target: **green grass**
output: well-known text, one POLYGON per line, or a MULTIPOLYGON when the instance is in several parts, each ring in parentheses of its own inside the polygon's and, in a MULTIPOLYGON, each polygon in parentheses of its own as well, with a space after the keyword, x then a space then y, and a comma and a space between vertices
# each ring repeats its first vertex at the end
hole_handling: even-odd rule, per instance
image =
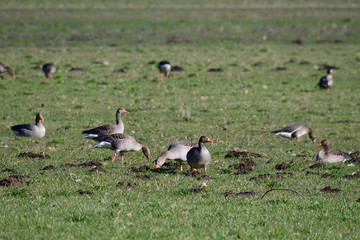
MULTIPOLYGON (((304 3, 304 9, 287 11, 286 0, 271 3, 282 7, 268 10, 252 5, 241 11, 243 5, 231 2, 235 6, 214 11, 222 3, 197 1, 198 10, 187 5, 164 3, 167 11, 158 10, 152 14, 155 5, 134 8, 130 4, 111 2, 105 10, 99 6, 63 2, 70 10, 66 11, 56 4, 53 11, 45 11, 37 5, 43 1, 35 1, 22 5, 16 1, 11 1, 0 10, 1 60, 16 71, 16 81, 5 74, 0 83, 0 95, 2 102, 0 133, 0 169, 11 168, 20 174, 29 175, 26 187, 0 187, 0 238, 7 239, 72 239, 235 239, 239 237, 246 239, 359 239, 359 179, 344 179, 345 175, 360 170, 359 165, 335 164, 311 171, 321 172, 319 176, 305 175, 319 150, 305 135, 300 144, 269 134, 274 130, 293 122, 301 122, 312 128, 318 141, 327 137, 334 148, 344 151, 359 151, 360 84, 358 80, 360 62, 355 58, 360 58, 358 4, 348 0, 341 10, 329 7, 328 14, 310 14, 311 2, 299 1, 294 5, 304 3), (196 142, 201 135, 206 135, 215 142, 207 145, 213 157, 208 169, 209 180, 199 180, 186 176, 177 169, 170 168, 161 172, 146 172, 157 180, 138 179, 128 168, 146 165, 155 167, 154 160, 174 141, 186 139, 196 142), (96 143, 81 139, 82 130, 115 121, 115 111, 120 106, 131 112, 123 115, 125 132, 146 143, 150 149, 152 162, 147 161, 141 152, 125 154, 125 166, 118 157, 115 162, 111 162, 112 151, 102 149, 88 150, 96 143), (235 158, 223 158, 228 151, 244 149, 259 153, 267 153, 266 157, 254 158, 258 165, 250 175, 234 175, 229 165, 240 162, 235 158), (46 136, 41 139, 17 138, 6 126, 33 121, 37 112, 41 112, 45 118, 46 136), (321 91, 315 86, 324 72, 316 69, 323 64, 335 65, 341 69, 334 71, 335 84, 331 92, 321 91), (170 79, 160 78, 155 64, 163 58, 183 67, 185 71, 172 73, 170 79), (249 180, 261 174, 276 173, 274 165, 292 161, 292 168, 283 171, 295 173, 280 179, 249 180), (79 163, 91 160, 103 162, 106 173, 89 172, 90 168, 62 168, 65 163, 79 163), (56 62, 57 71, 53 80, 45 80, 42 72, 31 68, 49 61, 56 62), (260 197, 233 196, 225 198, 224 193, 230 191, 257 191, 260 197), (32 159, 17 156, 24 151, 45 152, 50 158, 32 159), (269 188, 291 188, 303 194, 306 200, 291 192, 275 191, 259 199, 269 188), (118 187, 117 183, 124 180, 135 181, 139 186, 130 188, 118 187), (328 194, 319 191, 326 186, 342 189, 339 194, 328 194), (174 36, 190 40, 186 43, 171 43, 167 40, 174 36), (204 186, 207 191, 203 193, 192 193, 190 189, 204 186), (69 40, 71 36, 84 36, 92 36, 86 40, 69 40), (79 195, 78 189, 93 191, 94 195, 79 195), (214 73, 208 72, 208 68, 223 68, 224 72, 214 73), (307 43, 299 46, 290 43, 297 38, 307 43), (321 178, 322 173, 333 173, 335 178, 321 178), (48 171, 39 170, 50 164, 56 168, 48 171), (109 65, 93 64, 94 61, 108 61, 109 65), (69 71, 73 67, 82 67, 85 71, 69 71), (115 72, 122 67, 127 67, 127 73, 115 72), (277 67, 287 67, 286 71, 273 71, 277 67), (268 34, 268 41, 262 41, 263 34, 268 34), (333 42, 337 39, 343 40, 339 45, 333 42), (324 44, 316 41, 328 39, 324 44), (299 153, 307 157, 299 159, 299 153)), ((324 13, 322 8, 315 8, 314 13, 324 13)), ((1 180, 12 173, 0 173, 1 180)), ((255 1, 261 6, 269 7, 261 1, 255 1)))

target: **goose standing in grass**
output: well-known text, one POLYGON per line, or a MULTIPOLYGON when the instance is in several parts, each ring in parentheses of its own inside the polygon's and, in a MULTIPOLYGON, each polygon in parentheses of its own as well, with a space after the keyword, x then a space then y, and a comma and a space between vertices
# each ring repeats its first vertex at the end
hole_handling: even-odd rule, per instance
POLYGON ((311 129, 300 123, 293 123, 281 129, 274 131, 270 132, 273 133, 275 133, 275 135, 279 135, 283 137, 291 139, 296 138, 297 142, 300 142, 300 137, 306 134, 308 134, 313 143, 315 143, 316 140, 311 129))
POLYGON ((330 144, 328 140, 327 139, 323 139, 317 146, 323 146, 324 149, 323 149, 317 154, 316 161, 320 161, 324 162, 329 163, 346 162, 345 161, 351 158, 350 154, 335 150, 330 149, 330 144))
POLYGON ((158 68, 160 72, 161 75, 162 73, 166 75, 165 76, 169 78, 170 77, 171 65, 169 61, 164 60, 160 62, 159 61, 158 68))
POLYGON ((318 84, 321 89, 327 89, 329 92, 330 90, 333 85, 333 81, 334 83, 332 76, 332 74, 331 76, 333 70, 330 67, 327 71, 327 75, 320 78, 320 80, 318 84))
POLYGON ((13 70, 8 66, 6 66, 0 62, 0 72, 1 74, 7 72, 15 81, 15 75, 13 70))
POLYGON ((189 141, 179 141, 177 142, 171 143, 167 151, 163 152, 156 160, 156 165, 155 169, 159 169, 165 162, 165 160, 169 159, 170 160, 175 160, 180 163, 180 169, 181 173, 183 170, 183 166, 182 164, 187 161, 187 154, 191 148, 199 146, 194 143, 189 141))
POLYGON ((16 136, 25 137, 37 137, 41 138, 45 136, 45 128, 42 123, 42 120, 44 120, 42 114, 38 113, 36 116, 35 120, 35 124, 25 124, 17 125, 9 127, 15 134, 16 136))
POLYGON ((93 139, 101 135, 109 135, 113 134, 122 133, 124 132, 124 125, 121 118, 121 114, 124 113, 128 113, 128 111, 123 108, 118 108, 116 112, 116 124, 112 124, 104 125, 91 129, 83 131, 82 134, 88 134, 82 138, 89 138, 93 139))
POLYGON ((42 66, 42 70, 44 73, 46 78, 53 78, 53 74, 55 73, 56 69, 56 68, 55 64, 51 63, 47 63, 42 66))
POLYGON ((212 140, 205 136, 201 136, 199 140, 198 145, 197 147, 194 147, 190 149, 186 156, 188 164, 189 164, 191 168, 190 172, 195 171, 199 168, 204 168, 205 175, 207 175, 207 165, 210 163, 211 159, 211 155, 207 148, 206 149, 205 143, 209 142, 213 142, 212 140))
POLYGON ((141 149, 148 160, 150 160, 150 151, 147 146, 143 143, 139 141, 136 141, 132 136, 124 134, 114 134, 110 135, 104 135, 94 138, 95 140, 99 141, 97 145, 96 145, 91 149, 98 148, 108 148, 115 151, 112 160, 113 163, 118 152, 120 152, 122 162, 123 160, 124 162, 124 155, 123 157, 124 152, 134 151, 138 151, 141 149))

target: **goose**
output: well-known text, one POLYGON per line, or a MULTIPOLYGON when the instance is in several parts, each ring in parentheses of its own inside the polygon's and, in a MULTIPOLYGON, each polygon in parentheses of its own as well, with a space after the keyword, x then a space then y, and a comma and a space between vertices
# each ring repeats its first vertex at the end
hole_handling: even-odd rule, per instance
POLYGON ((275 133, 275 135, 279 135, 283 137, 291 139, 296 138, 297 142, 300 142, 300 137, 306 134, 308 134, 313 143, 315 143, 316 140, 311 129, 300 123, 293 123, 281 129, 274 131, 273 131, 270 133, 275 133))
POLYGON ((350 154, 335 150, 330 149, 330 144, 328 140, 327 139, 323 139, 317 146, 323 146, 324 149, 323 149, 318 153, 316 157, 316 161, 320 161, 324 162, 329 163, 346 162, 345 161, 351 158, 350 154))
POLYGON ((46 78, 53 78, 53 74, 55 73, 56 69, 56 68, 55 64, 51 63, 47 63, 42 66, 42 70, 44 73, 46 78))
POLYGON ((138 151, 141 149, 148 160, 150 160, 150 151, 147 146, 143 143, 139 141, 137 141, 131 136, 126 134, 122 134, 118 133, 119 134, 106 135, 102 135, 95 138, 98 142, 99 143, 92 148, 92 149, 99 148, 108 148, 115 151, 112 160, 113 163, 118 152, 120 152, 122 162, 123 160, 124 162, 124 155, 123 157, 124 152, 133 151, 138 151))
POLYGON ((15 81, 15 76, 14 72, 10 67, 6 66, 0 62, 0 72, 1 74, 7 72, 15 81))
POLYGON ((160 61, 158 65, 158 68, 160 72, 160 74, 163 73, 169 78, 170 77, 171 65, 169 61, 163 60, 164 61, 160 61))
POLYGON ((329 92, 330 90, 330 89, 333 85, 334 80, 333 82, 332 74, 331 76, 333 70, 330 67, 327 71, 327 75, 320 78, 320 80, 318 84, 321 89, 328 89, 329 92))
POLYGON ((179 141, 177 142, 171 143, 167 151, 163 152, 156 160, 156 165, 155 169, 159 169, 165 162, 166 159, 173 160, 175 160, 180 163, 180 169, 181 173, 183 171, 183 167, 182 163, 187 161, 187 160, 186 156, 190 149, 194 147, 197 147, 198 145, 192 142, 188 141, 179 141))
POLYGON ((109 135, 119 133, 123 133, 124 131, 124 125, 121 118, 121 114, 124 113, 128 113, 128 111, 123 108, 118 108, 116 112, 116 124, 112 124, 104 125, 91 129, 87 130, 85 130, 81 133, 86 134, 88 134, 82 138, 90 138, 92 139, 97 137, 101 135, 109 135))
POLYGON ((211 159, 211 155, 205 145, 206 142, 213 142, 212 140, 205 136, 201 136, 199 140, 198 145, 197 147, 194 147, 190 149, 186 156, 188 164, 189 164, 191 168, 190 172, 195 171, 199 168, 204 168, 205 175, 207 175, 207 165, 210 163, 211 159))
POLYGON ((44 120, 42 114, 38 113, 36 116, 35 120, 35 124, 25 124, 17 125, 9 127, 12 130, 16 136, 25 137, 37 137, 41 138, 45 136, 45 128, 42 124, 42 120, 44 120))

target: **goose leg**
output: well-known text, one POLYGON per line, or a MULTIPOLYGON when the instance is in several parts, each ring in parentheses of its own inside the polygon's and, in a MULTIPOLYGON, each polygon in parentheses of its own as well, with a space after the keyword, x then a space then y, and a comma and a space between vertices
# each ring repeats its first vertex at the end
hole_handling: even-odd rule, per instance
POLYGON ((183 172, 183 166, 184 165, 180 164, 180 171, 183 172))
POLYGON ((300 141, 297 137, 297 141, 299 144, 300 141))
POLYGON ((116 152, 115 151, 112 159, 112 162, 114 162, 116 156, 116 152))
POLYGON ((121 157, 121 161, 124 162, 124 157, 123 153, 120 153, 121 157))
POLYGON ((208 168, 204 167, 205 175, 207 175, 207 169, 208 168))

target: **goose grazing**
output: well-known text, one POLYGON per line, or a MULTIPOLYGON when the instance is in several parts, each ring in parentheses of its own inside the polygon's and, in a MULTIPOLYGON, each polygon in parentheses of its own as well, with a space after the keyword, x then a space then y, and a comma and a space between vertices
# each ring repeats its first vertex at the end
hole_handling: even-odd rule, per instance
POLYGON ((162 73, 166 75, 166 77, 170 78, 168 77, 170 77, 171 65, 169 61, 164 60, 160 62, 159 61, 158 68, 160 72, 161 75, 162 73))
POLYGON ((109 135, 113 134, 122 133, 124 132, 124 125, 121 118, 121 114, 124 113, 128 113, 128 111, 122 108, 118 108, 116 112, 116 124, 112 124, 104 125, 91 129, 83 131, 82 134, 88 134, 82 138, 90 138, 92 139, 97 137, 101 135, 109 135))
POLYGON ((187 157, 186 156, 191 148, 199 146, 194 143, 189 141, 179 141, 177 142, 171 143, 167 151, 163 152, 156 160, 156 165, 155 169, 159 169, 165 162, 166 159, 173 160, 175 160, 180 163, 180 169, 181 173, 183 171, 183 167, 182 163, 187 161, 187 157))
POLYGON ((53 78, 53 74, 55 73, 56 69, 56 68, 55 64, 51 63, 47 63, 42 66, 42 70, 44 73, 46 78, 53 78))
POLYGON ((300 123, 293 123, 281 129, 274 131, 273 131, 270 133, 275 133, 275 135, 279 135, 283 137, 291 139, 296 138, 297 142, 300 142, 300 137, 306 134, 308 134, 313 143, 315 143, 316 140, 311 129, 300 123))
POLYGON ((347 160, 351 158, 352 157, 348 154, 337 150, 331 150, 329 141, 327 139, 323 139, 317 146, 323 146, 324 149, 323 149, 317 154, 316 161, 320 161, 328 163, 330 163, 344 162, 347 160))
POLYGON ((15 81, 15 76, 14 72, 10 67, 6 66, 0 62, 0 72, 1 74, 7 72, 15 81))
POLYGON ((211 155, 205 145, 206 142, 213 142, 212 140, 205 136, 201 136, 199 140, 198 145, 197 147, 194 147, 190 149, 186 156, 188 164, 189 164, 191 168, 190 172, 195 171, 199 168, 204 168, 205 174, 206 176, 207 174, 207 165, 210 163, 211 159, 211 155))
POLYGON ((332 74, 331 76, 333 70, 330 67, 327 71, 327 75, 320 78, 320 80, 318 84, 321 89, 328 89, 326 90, 330 91, 330 89, 333 85, 334 80, 333 82, 332 74))
POLYGON ((38 113, 36 116, 35 120, 35 124, 25 124, 17 125, 9 127, 15 134, 16 136, 25 137, 38 137, 40 138, 45 136, 45 128, 42 124, 42 120, 44 120, 42 114, 38 113))
POLYGON ((114 134, 110 135, 103 135, 95 138, 95 140, 99 141, 97 145, 96 145, 91 149, 98 148, 107 148, 111 149, 115 151, 112 160, 113 163, 118 152, 120 152, 122 162, 123 160, 124 162, 124 155, 123 157, 124 152, 134 151, 138 151, 141 149, 148 160, 150 160, 150 151, 147 146, 143 143, 139 141, 136 141, 132 136, 124 134, 114 134))

